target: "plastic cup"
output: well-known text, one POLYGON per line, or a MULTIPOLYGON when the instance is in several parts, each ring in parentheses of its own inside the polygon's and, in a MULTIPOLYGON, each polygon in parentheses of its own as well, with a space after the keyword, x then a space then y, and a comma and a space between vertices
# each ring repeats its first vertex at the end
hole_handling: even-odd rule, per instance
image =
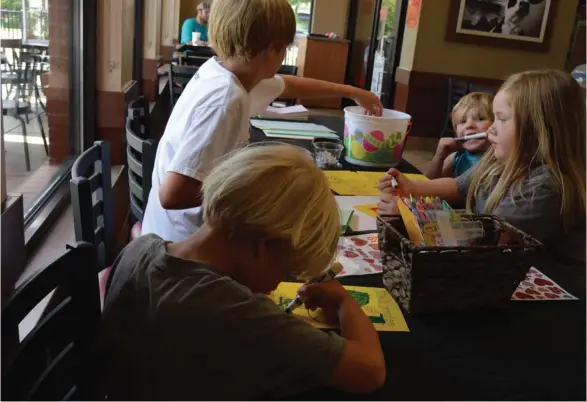
POLYGON ((200 42, 201 34, 200 32, 193 32, 192 35, 192 39, 193 45, 197 45, 200 42))
POLYGON ((317 166, 322 169, 333 169, 337 168, 344 147, 342 144, 334 142, 313 142, 314 152, 314 160, 317 166))

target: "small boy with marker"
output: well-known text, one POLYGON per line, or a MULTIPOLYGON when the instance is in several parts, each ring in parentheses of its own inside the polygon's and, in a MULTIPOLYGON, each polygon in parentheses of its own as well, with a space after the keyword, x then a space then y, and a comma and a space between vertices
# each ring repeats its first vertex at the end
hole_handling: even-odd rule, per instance
POLYGON ((442 138, 439 142, 436 152, 425 174, 430 179, 445 177, 456 178, 478 163, 490 145, 485 131, 491 126, 493 117, 492 107, 493 95, 488 93, 472 92, 460 99, 452 111, 452 122, 456 137, 442 138))
POLYGON ((245 400, 286 398, 320 385, 357 393, 374 391, 384 383, 386 374, 385 363, 378 336, 372 323, 348 292, 333 278, 341 266, 333 262, 340 233, 339 211, 325 175, 300 148, 287 145, 246 146, 215 167, 203 181, 202 208, 205 222, 199 231, 182 241, 169 242, 152 233, 130 242, 115 261, 109 290, 105 300, 99 345, 106 365, 103 370, 108 400, 245 400), (290 311, 303 301, 308 309, 322 308, 327 317, 337 317, 341 335, 320 330, 284 311, 265 295, 293 274, 307 279, 318 278, 324 283, 308 282, 300 288, 298 301, 289 306, 290 311), (302 193, 305 202, 298 202, 302 193))

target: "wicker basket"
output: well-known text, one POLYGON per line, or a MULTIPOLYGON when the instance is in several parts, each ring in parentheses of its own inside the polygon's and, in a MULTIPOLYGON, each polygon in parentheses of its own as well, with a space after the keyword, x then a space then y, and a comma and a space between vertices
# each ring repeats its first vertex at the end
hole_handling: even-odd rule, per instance
POLYGON ((464 219, 479 221, 483 224, 485 236, 469 247, 417 247, 409 241, 402 219, 398 217, 378 217, 377 222, 379 245, 382 257, 384 285, 398 303, 406 311, 412 314, 421 314, 478 308, 501 306, 508 302, 518 285, 525 277, 542 247, 540 242, 501 219, 490 215, 460 215, 464 219))

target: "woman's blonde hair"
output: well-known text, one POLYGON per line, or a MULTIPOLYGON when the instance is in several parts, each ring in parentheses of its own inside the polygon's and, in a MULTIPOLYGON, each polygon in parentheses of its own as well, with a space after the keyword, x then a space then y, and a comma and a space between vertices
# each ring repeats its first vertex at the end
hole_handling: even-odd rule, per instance
POLYGON ((318 275, 331 263, 335 254, 340 233, 340 217, 338 207, 325 176, 315 165, 311 157, 300 147, 280 144, 249 146, 234 152, 213 169, 203 184, 203 214, 206 223, 232 237, 238 235, 257 234, 275 239, 287 240, 292 250, 292 255, 288 257, 296 267, 291 274, 306 277, 318 275))
POLYGON ((293 41, 296 30, 296 19, 292 8, 287 0, 214 0, 211 11, 209 26, 209 35, 211 44, 215 51, 222 60, 234 59, 248 61, 259 54, 269 49, 271 45, 275 46, 280 50, 290 45, 293 41))
POLYGON ((514 189, 520 189, 523 180, 533 168, 544 165, 553 177, 561 197, 561 214, 567 229, 574 222, 584 219, 586 204, 586 113, 585 98, 579 85, 571 75, 559 70, 550 69, 524 72, 510 76, 499 90, 507 96, 509 105, 512 109, 515 126, 514 150, 505 165, 496 159, 492 150, 486 153, 476 169, 467 197, 467 207, 470 211, 475 201, 475 195, 481 190, 489 193, 491 185, 496 184, 486 201, 485 213, 492 213, 503 198, 507 195, 513 196, 514 189))
POLYGON ((493 109, 492 104, 494 96, 493 94, 480 92, 471 92, 461 98, 457 104, 453 108, 451 113, 453 126, 455 130, 459 121, 457 121, 460 117, 465 116, 471 110, 476 110, 481 117, 485 117, 489 120, 493 120, 493 109))

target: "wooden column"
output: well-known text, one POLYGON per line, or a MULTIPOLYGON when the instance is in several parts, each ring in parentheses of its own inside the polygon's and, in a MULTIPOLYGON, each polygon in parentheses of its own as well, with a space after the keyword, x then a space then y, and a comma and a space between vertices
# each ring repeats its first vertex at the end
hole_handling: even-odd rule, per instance
MULTIPOLYGON (((158 60, 161 55, 161 39, 162 17, 162 0, 144 0, 144 14, 143 37, 143 91, 146 98, 150 101, 155 101, 158 90, 158 78, 157 74, 158 60)), ((167 0, 165 2, 168 8, 167 0)))
POLYGON ((97 37, 99 38, 97 52, 97 86, 98 114, 97 118, 98 134, 100 139, 110 142, 112 162, 113 165, 120 165, 125 163, 125 131, 126 103, 138 97, 136 82, 132 81, 133 61, 134 0, 99 0, 98 5, 98 18, 97 37))

